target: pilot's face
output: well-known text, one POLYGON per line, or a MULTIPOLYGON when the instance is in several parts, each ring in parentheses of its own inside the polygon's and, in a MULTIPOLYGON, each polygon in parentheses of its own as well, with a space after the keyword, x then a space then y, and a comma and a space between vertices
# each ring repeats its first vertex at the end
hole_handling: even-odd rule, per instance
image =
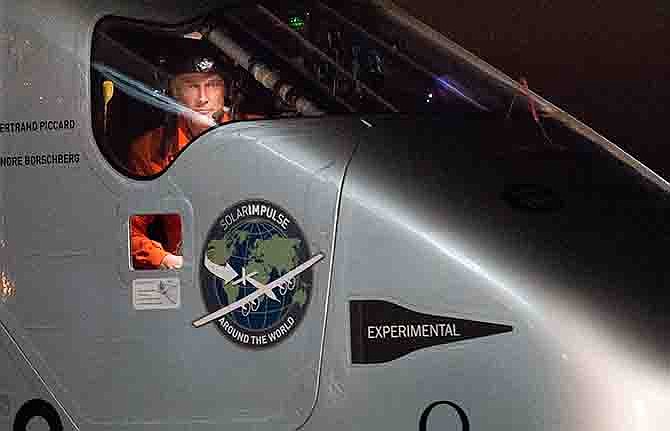
MULTIPOLYGON (((195 111, 211 119, 216 115, 220 115, 224 107, 225 88, 224 81, 217 73, 186 73, 177 75, 174 80, 172 90, 176 99, 182 104, 195 111)), ((204 124, 204 121, 191 120, 190 124, 193 133, 198 134, 208 128, 212 124, 204 124)))

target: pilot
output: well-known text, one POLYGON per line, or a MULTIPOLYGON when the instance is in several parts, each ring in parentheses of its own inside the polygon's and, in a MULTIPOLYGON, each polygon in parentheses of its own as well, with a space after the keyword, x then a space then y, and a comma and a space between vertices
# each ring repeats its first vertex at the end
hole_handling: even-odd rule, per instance
MULTIPOLYGON (((128 164, 131 171, 140 176, 149 176, 162 172, 174 159, 178 153, 200 134, 217 123, 223 123, 232 120, 225 109, 224 100, 226 93, 224 66, 204 47, 204 42, 188 39, 180 42, 188 48, 175 51, 189 53, 179 57, 163 58, 163 65, 171 77, 169 81, 169 94, 181 105, 188 108, 198 114, 186 112, 169 119, 166 124, 141 136, 131 144, 128 164)), ((168 214, 164 215, 140 215, 132 216, 130 221, 131 253, 134 269, 153 269, 160 268, 177 269, 183 266, 183 258, 181 254, 181 218, 177 215, 168 214)))

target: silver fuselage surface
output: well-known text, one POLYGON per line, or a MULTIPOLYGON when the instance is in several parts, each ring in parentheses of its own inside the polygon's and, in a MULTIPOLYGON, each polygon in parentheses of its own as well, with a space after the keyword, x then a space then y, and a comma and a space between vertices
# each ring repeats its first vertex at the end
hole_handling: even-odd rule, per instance
MULTIPOLYGON (((0 305, 0 427, 10 429, 26 414, 49 416, 29 400, 40 400, 56 412, 64 430, 376 430, 663 430, 670 419, 670 353, 664 335, 670 328, 666 288, 670 275, 663 251, 670 237, 665 220, 670 211, 667 183, 614 147, 605 147, 554 122, 550 146, 531 123, 484 110, 416 115, 399 113, 327 115, 315 118, 277 118, 230 122, 201 133, 162 173, 148 179, 125 177, 100 150, 91 119, 91 41, 96 23, 105 15, 164 24, 184 23, 223 5, 215 2, 80 2, 75 0, 0 2, 0 286, 9 288, 0 305), (258 266, 303 247, 305 258, 322 255, 308 270, 309 296, 300 301, 300 318, 238 335, 221 320, 198 326, 193 323, 214 311, 208 292, 234 292, 241 297, 254 287, 214 280, 206 265, 214 243, 225 250, 229 230, 244 218, 251 225, 282 227, 290 233, 257 231, 266 248, 256 255, 258 266), (182 225, 184 266, 178 270, 134 270, 129 257, 129 218, 139 214, 179 214, 182 225), (137 307, 139 282, 155 281, 174 283, 180 297, 164 308, 137 307)), ((235 314, 273 301, 267 294, 235 314)), ((288 283, 273 290, 280 300, 294 287, 288 283)))

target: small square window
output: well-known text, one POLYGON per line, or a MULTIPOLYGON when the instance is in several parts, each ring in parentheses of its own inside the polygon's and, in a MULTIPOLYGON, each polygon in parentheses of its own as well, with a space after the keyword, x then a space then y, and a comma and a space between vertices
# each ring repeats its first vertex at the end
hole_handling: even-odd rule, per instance
POLYGON ((132 268, 136 270, 167 269, 180 269, 183 265, 183 256, 182 249, 183 243, 182 222, 181 215, 174 213, 160 214, 154 213, 152 214, 141 214, 130 216, 129 223, 130 260, 132 268))

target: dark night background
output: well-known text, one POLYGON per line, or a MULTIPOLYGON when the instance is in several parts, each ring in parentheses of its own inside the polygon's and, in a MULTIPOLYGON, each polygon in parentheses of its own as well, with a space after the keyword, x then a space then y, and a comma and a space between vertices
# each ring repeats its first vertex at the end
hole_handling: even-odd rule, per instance
POLYGON ((666 179, 670 179, 670 142, 667 137, 669 120, 666 107, 670 106, 670 1, 635 1, 519 0, 510 2, 411 0, 393 0, 400 6, 466 49, 513 78, 527 77, 531 89, 578 118, 640 160, 666 179))

